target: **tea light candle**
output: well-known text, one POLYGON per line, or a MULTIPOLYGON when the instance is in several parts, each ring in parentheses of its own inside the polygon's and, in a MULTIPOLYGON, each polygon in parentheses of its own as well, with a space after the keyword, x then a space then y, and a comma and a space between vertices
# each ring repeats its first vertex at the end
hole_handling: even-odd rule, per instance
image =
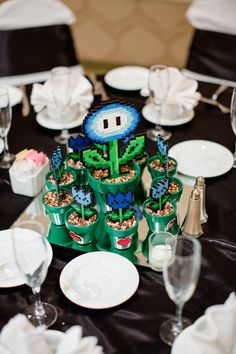
POLYGON ((168 260, 170 260, 172 256, 172 249, 170 245, 169 244, 165 245, 161 244, 160 245, 156 245, 150 250, 149 251, 149 262, 152 267, 157 270, 162 270, 165 258, 168 260))

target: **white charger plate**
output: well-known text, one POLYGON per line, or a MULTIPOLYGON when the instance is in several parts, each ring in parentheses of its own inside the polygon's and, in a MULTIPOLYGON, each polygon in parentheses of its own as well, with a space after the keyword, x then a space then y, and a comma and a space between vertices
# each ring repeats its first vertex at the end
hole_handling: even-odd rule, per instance
POLYGON ((68 263, 61 272, 60 279, 60 287, 65 296, 72 302, 83 307, 94 309, 103 309, 116 306, 128 300, 137 290, 139 282, 139 275, 137 270, 133 264, 126 258, 115 253, 99 251, 85 254, 77 257, 68 263))
MULTIPOLYGON (((12 229, 8 229, 0 231, 0 288, 6 288, 13 287, 25 284, 25 280, 21 275, 15 263, 13 251, 12 246, 12 229), (3 257, 9 262, 5 265, 1 263, 1 258, 3 257)), ((49 266, 52 260, 53 255, 52 248, 49 242, 46 239, 47 245, 47 266, 49 266)), ((13 232, 22 233, 23 230, 25 237, 30 237, 31 231, 32 230, 16 228, 13 232)), ((21 247, 24 247, 23 243, 21 247)))
POLYGON ((45 128, 54 130, 71 129, 81 125, 82 124, 84 119, 88 112, 78 113, 78 115, 74 121, 69 122, 65 125, 55 121, 55 118, 52 118, 47 115, 47 113, 46 108, 36 115, 36 120, 38 123, 40 125, 45 128))
POLYGON ((8 90, 11 106, 13 106, 21 102, 23 97, 23 93, 22 90, 14 86, 4 85, 0 85, 2 87, 6 87, 8 90))
POLYGON ((148 78, 149 71, 147 68, 139 66, 123 66, 121 67, 115 68, 109 71, 105 74, 104 80, 107 85, 116 89, 129 91, 140 90, 144 87, 146 87, 148 78))
POLYGON ((169 155, 176 159, 178 163, 177 171, 185 175, 195 177, 201 176, 206 177, 214 177, 219 176, 227 172, 232 168, 233 164, 233 154, 225 147, 217 143, 211 141, 205 140, 189 140, 177 144, 172 147, 169 151, 169 155))
MULTIPOLYGON (((190 121, 194 118, 194 110, 188 110, 190 111, 186 111, 183 115, 176 117, 171 118, 170 116, 165 116, 163 115, 160 122, 161 125, 170 126, 176 126, 188 123, 190 121)), ((152 104, 148 104, 144 106, 142 110, 142 114, 145 119, 154 124, 156 124, 156 117, 155 113, 153 109, 153 105, 152 104)))

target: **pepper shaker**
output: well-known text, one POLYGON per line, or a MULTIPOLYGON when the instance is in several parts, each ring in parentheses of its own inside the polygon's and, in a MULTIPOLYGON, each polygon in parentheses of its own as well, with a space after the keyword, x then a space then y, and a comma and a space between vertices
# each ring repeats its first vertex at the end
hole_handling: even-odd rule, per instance
POLYGON ((195 188, 195 189, 192 190, 191 195, 189 199, 189 201, 187 213, 184 223, 182 227, 182 234, 185 236, 194 237, 196 238, 202 235, 203 233, 200 221, 200 206, 201 202, 200 198, 200 194, 199 190, 195 188))
POLYGON ((207 222, 208 216, 206 212, 205 203, 205 178, 201 176, 200 176, 196 178, 196 181, 194 187, 198 189, 200 193, 201 202, 200 211, 200 220, 201 224, 207 222))

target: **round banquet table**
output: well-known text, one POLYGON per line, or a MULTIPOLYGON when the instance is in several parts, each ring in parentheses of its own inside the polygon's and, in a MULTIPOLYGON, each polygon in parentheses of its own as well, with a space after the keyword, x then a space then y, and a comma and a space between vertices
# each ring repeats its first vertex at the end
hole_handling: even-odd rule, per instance
MULTIPOLYGON (((53 245, 54 256, 45 281, 42 286, 42 299, 55 305, 58 310, 58 318, 52 329, 65 331, 73 325, 82 325, 84 336, 91 335, 96 336, 105 353, 109 354, 170 353, 170 347, 163 343, 160 338, 158 333, 161 323, 174 314, 174 305, 168 297, 163 282, 162 274, 145 267, 137 266, 140 278, 138 290, 128 301, 116 307, 103 310, 90 310, 73 304, 63 295, 59 285, 59 276, 64 266, 81 252, 53 245)), ((214 304, 223 303, 231 292, 236 290, 236 280, 234 272, 236 261, 236 169, 232 169, 224 175, 206 180, 206 209, 209 217, 207 223, 203 225, 204 234, 199 238, 202 246, 202 261, 200 278, 195 292, 191 299, 185 304, 183 315, 194 321, 203 314, 206 308, 214 304)), ((200 102, 195 109, 195 118, 188 123, 180 126, 167 127, 172 132, 172 136, 168 143, 170 147, 179 142, 191 139, 204 139, 213 141, 223 145, 233 152, 234 146, 234 137, 231 127, 229 114, 223 114, 215 107, 200 102)), ((45 129, 36 123, 35 114, 32 108, 29 117, 23 117, 21 113, 21 103, 13 107, 13 117, 12 126, 9 133, 9 145, 12 152, 16 153, 25 148, 33 148, 51 155, 56 146, 53 137, 57 131, 45 129)), ((24 286, 0 289, 0 329, 12 316, 21 311, 34 300, 30 287, 24 286)), ((0 229, 7 229, 31 202, 32 198, 15 194, 6 183, 0 182, 1 203, 0 208, 0 229)), ((141 110, 145 101, 137 92, 124 92, 106 87, 109 97, 123 99, 133 103, 141 110)), ((210 97, 217 87, 211 84, 199 83, 199 91, 204 95, 210 97)), ((142 118, 136 133, 144 133, 152 124, 142 118)), ((230 87, 219 99, 229 106, 232 91, 230 87)), ((146 148, 149 154, 153 155, 156 150, 156 143, 146 139, 146 148)), ((0 170, 0 178, 9 180, 8 171, 0 170)), ((93 104, 94 108, 100 101, 100 97, 96 96, 93 104)), ((83 127, 78 127, 70 132, 81 132, 83 127)), ((31 87, 26 89, 30 96, 31 87)))

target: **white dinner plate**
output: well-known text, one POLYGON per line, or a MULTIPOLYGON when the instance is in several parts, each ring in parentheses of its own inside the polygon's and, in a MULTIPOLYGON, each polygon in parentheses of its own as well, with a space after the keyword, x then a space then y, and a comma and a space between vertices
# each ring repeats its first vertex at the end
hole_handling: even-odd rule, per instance
POLYGON ((139 66, 124 66, 116 68, 115 68, 111 70, 106 73, 104 79, 106 84, 116 89, 131 91, 137 90, 141 90, 142 88, 147 86, 148 75, 149 71, 147 68, 139 66))
POLYGON ((4 148, 4 144, 3 139, 0 138, 0 152, 1 154, 4 148))
MULTIPOLYGON (((188 110, 190 111, 186 111, 183 115, 177 117, 163 116, 162 117, 160 123, 161 125, 170 126, 176 126, 181 125, 187 123, 193 119, 194 115, 194 110, 188 110)), ((148 104, 143 107, 142 112, 143 117, 150 122, 156 124, 156 117, 155 113, 153 109, 153 105, 152 104, 148 104)))
POLYGON ((94 309, 103 309, 116 306, 128 300, 136 291, 139 283, 139 275, 136 268, 129 260, 124 257, 114 253, 100 251, 85 254, 77 257, 68 263, 62 271, 60 278, 60 286, 62 291, 67 298, 74 303, 83 307, 94 309))
POLYGON ((177 170, 181 173, 190 176, 195 177, 199 176, 208 177, 214 177, 219 176, 227 172, 232 168, 233 164, 233 154, 225 147, 217 143, 211 141, 205 140, 189 140, 177 144, 172 147, 169 151, 169 155, 176 159, 178 161, 178 165, 177 170))
MULTIPOLYGON (((21 275, 16 265, 14 260, 14 256, 12 246, 12 240, 11 240, 13 229, 9 229, 0 231, 0 288, 6 288, 13 287, 25 284, 25 281, 21 275), (7 262, 5 265, 2 260, 6 260, 7 262)), ((47 265, 49 266, 52 260, 53 253, 52 248, 47 240, 47 265)), ((27 229, 15 228, 14 232, 20 233, 24 232, 24 235, 30 237, 31 231, 27 229)), ((23 243, 21 247, 24 247, 23 243)))
POLYGON ((38 123, 40 125, 45 128, 49 129, 58 130, 67 129, 71 129, 76 127, 82 124, 84 119, 88 112, 79 113, 76 119, 72 121, 67 123, 66 125, 62 125, 60 122, 56 122, 54 118, 50 118, 47 114, 47 112, 45 108, 44 110, 37 114, 36 116, 36 120, 38 123))
POLYGON ((2 87, 6 87, 8 90, 9 95, 11 104, 11 106, 13 106, 21 102, 22 98, 23 98, 23 94, 22 90, 14 86, 4 85, 0 85, 2 87))

